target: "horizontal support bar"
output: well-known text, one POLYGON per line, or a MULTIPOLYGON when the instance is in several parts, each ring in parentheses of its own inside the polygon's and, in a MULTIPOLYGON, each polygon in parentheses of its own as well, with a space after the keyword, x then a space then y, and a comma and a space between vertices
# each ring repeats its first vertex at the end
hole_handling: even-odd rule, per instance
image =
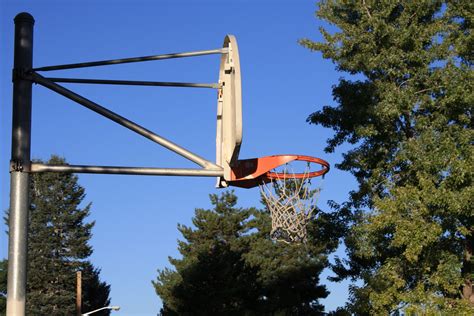
POLYGON ((120 59, 108 60, 89 62, 69 64, 41 67, 32 69, 35 71, 47 71, 68 69, 100 66, 121 64, 126 63, 141 62, 159 60, 178 58, 190 57, 206 55, 217 54, 223 54, 228 53, 228 48, 222 48, 220 49, 206 50, 189 52, 179 53, 174 53, 148 56, 128 58, 120 59))
POLYGON ((117 80, 91 79, 62 78, 49 78, 45 78, 54 82, 70 83, 91 84, 99 84, 122 85, 150 86, 175 87, 181 87, 202 88, 206 88, 219 89, 219 83, 192 83, 170 82, 141 81, 117 80))
POLYGON ((176 153, 206 169, 219 169, 220 167, 213 163, 170 141, 158 135, 134 122, 111 111, 106 108, 83 97, 47 79, 35 72, 34 71, 31 75, 33 82, 37 83, 71 100, 76 102, 93 111, 129 129, 142 136, 147 138, 176 153))
POLYGON ((191 169, 157 168, 135 167, 125 167, 103 166, 72 165, 52 165, 33 163, 31 163, 31 173, 53 172, 60 173, 77 173, 100 174, 111 174, 134 175, 143 175, 166 176, 191 176, 214 177, 219 177, 224 175, 223 169, 218 170, 198 169, 191 169))

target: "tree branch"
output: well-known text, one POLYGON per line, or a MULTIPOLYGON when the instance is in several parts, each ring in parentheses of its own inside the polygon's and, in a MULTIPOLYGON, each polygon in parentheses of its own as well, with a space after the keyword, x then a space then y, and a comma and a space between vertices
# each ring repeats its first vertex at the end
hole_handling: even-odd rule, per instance
POLYGON ((363 3, 363 7, 364 7, 369 18, 370 19, 372 19, 371 13, 370 12, 367 6, 366 7, 366 3, 365 0, 363 0, 362 3, 363 3))
POLYGON ((432 87, 420 90, 415 92, 414 94, 417 94, 422 93, 427 91, 432 90, 439 88, 441 88, 444 86, 435 86, 437 87, 432 87))

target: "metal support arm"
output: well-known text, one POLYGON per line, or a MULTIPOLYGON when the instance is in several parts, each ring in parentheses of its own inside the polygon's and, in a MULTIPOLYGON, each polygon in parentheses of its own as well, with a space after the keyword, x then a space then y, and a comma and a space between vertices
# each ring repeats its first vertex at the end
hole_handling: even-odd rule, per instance
POLYGON ((216 177, 223 176, 223 169, 216 170, 200 169, 189 169, 183 168, 179 169, 167 168, 130 167, 104 166, 68 165, 51 165, 35 163, 32 163, 31 168, 31 173, 48 172, 82 173, 97 174, 111 174, 134 175, 143 175, 166 176, 195 176, 216 177))
POLYGON ((99 114, 153 141, 195 163, 206 169, 220 170, 221 167, 201 157, 178 145, 164 138, 141 126, 83 97, 53 82, 34 72, 31 75, 33 81, 69 99, 74 101, 99 114))
POLYGON ((45 79, 55 82, 71 83, 88 84, 99 84, 122 85, 150 86, 173 87, 180 87, 201 88, 205 88, 218 89, 220 84, 216 83, 193 83, 171 82, 166 82, 144 81, 116 80, 92 79, 63 78, 53 78, 49 77, 45 79))
POLYGON ((188 52, 182 53, 175 53, 158 55, 139 57, 99 61, 69 64, 36 68, 32 69, 38 71, 47 71, 68 69, 90 67, 119 64, 137 62, 143 62, 148 61, 169 59, 178 58, 200 56, 204 55, 217 54, 223 54, 228 52, 228 48, 223 48, 219 49, 207 50, 188 52))

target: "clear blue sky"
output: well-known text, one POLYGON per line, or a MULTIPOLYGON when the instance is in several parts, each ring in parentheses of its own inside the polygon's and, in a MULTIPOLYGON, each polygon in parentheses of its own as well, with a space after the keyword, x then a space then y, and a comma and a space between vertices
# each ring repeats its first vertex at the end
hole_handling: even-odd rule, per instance
MULTIPOLYGON (((333 165, 341 160, 340 152, 329 155, 321 151, 331 131, 305 123, 307 116, 327 104, 332 104, 331 88, 342 74, 336 72, 332 63, 298 45, 296 40, 305 37, 320 41, 318 27, 325 24, 315 18, 316 1, 191 1, 43 1, 22 1, 2 0, 0 4, 0 79, 1 113, 0 173, 1 209, 6 210, 9 204, 9 164, 11 137, 11 71, 13 60, 13 18, 18 12, 29 11, 36 20, 34 38, 34 67, 67 63, 219 48, 226 34, 235 34, 239 45, 243 82, 243 109, 244 137, 240 158, 249 158, 275 154, 295 153, 318 156, 327 160, 333 165)), ((209 194, 218 192, 213 178, 160 177, 103 175, 79 175, 80 184, 86 188, 86 202, 93 202, 91 219, 96 221, 91 242, 94 250, 91 261, 102 269, 101 277, 112 286, 112 304, 121 306, 120 315, 154 315, 160 310, 161 303, 151 284, 159 269, 169 266, 167 256, 177 256, 178 223, 190 225, 195 208, 210 208, 209 194)), ((39 86, 33 86, 32 158, 48 159, 52 153, 64 156, 70 163, 79 164, 166 167, 196 167, 192 163, 64 98, 39 86)), ((135 121, 169 139, 211 160, 215 158, 215 126, 216 94, 215 90, 173 88, 76 85, 68 84, 69 88, 135 121)), ((54 72, 47 75, 69 77, 194 82, 216 82, 218 77, 218 55, 191 58, 54 72)), ((332 168, 325 181, 319 205, 325 209, 327 200, 344 201, 355 184, 352 176, 332 168)), ((332 293, 324 302, 328 311, 344 304, 347 297, 347 284, 334 284, 324 279, 332 293)), ((236 189, 240 206, 259 206, 259 189, 236 189)), ((7 236, 1 233, 1 256, 7 256, 7 236)))

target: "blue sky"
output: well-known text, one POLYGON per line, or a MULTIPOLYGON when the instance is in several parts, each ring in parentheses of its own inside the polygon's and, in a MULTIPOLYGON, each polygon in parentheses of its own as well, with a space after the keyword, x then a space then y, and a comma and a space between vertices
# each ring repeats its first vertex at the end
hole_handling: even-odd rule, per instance
MULTIPOLYGON (((244 136, 239 158, 250 158, 276 154, 296 153, 321 157, 333 165, 341 160, 341 153, 325 154, 322 149, 331 131, 305 123, 309 114, 328 104, 333 104, 331 88, 343 74, 337 73, 332 63, 298 45, 297 40, 305 37, 320 41, 318 27, 325 24, 315 18, 315 1, 130 1, 22 1, 2 0, 0 4, 0 41, 2 52, 0 62, 1 129, 0 156, 0 186, 2 211, 8 208, 9 184, 8 168, 11 140, 11 71, 13 60, 13 18, 18 12, 27 11, 36 19, 34 38, 34 67, 78 62, 220 48, 226 33, 235 35, 239 45, 242 72, 244 136)), ((110 175, 79 175, 80 184, 86 188, 87 196, 85 202, 92 202, 91 220, 96 221, 91 242, 94 250, 91 261, 102 269, 101 277, 112 286, 112 304, 121 306, 121 315, 155 315, 162 305, 151 284, 159 269, 169 266, 167 256, 177 256, 178 223, 190 225, 195 208, 210 208, 209 194, 218 192, 213 178, 128 176, 110 175)), ((33 88, 32 158, 48 159, 53 154, 62 155, 72 164, 111 165, 186 168, 195 165, 157 145, 40 86, 33 88)), ((216 94, 215 90, 174 88, 63 84, 68 88, 211 160, 215 158, 215 126, 216 94)), ((194 82, 218 82, 219 56, 211 56, 53 72, 47 75, 63 77, 194 82)), ((319 204, 324 208, 328 199, 343 202, 356 183, 351 176, 333 168, 326 178, 319 204)), ((334 284, 324 280, 332 294, 324 301, 327 311, 343 305, 347 297, 347 284, 334 284)), ((241 207, 259 206, 259 189, 235 189, 241 207)), ((1 256, 6 258, 8 242, 6 234, 1 234, 1 256)))

